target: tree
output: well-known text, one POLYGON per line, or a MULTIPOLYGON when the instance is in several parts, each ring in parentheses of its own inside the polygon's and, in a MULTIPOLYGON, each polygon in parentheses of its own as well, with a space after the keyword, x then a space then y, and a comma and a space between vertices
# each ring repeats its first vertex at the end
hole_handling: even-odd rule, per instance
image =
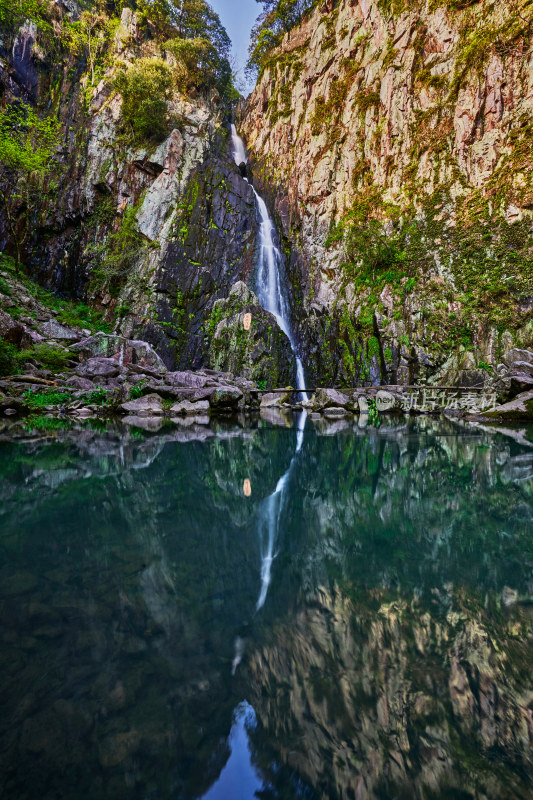
POLYGON ((105 33, 103 28, 105 20, 103 16, 95 12, 87 11, 83 11, 78 21, 68 24, 67 30, 70 40, 72 50, 76 53, 86 50, 91 72, 91 85, 94 85, 95 79, 95 62, 98 54, 105 43, 105 33))
POLYGON ((161 58, 153 57, 139 59, 124 72, 120 73, 115 80, 115 86, 122 96, 123 100, 122 112, 124 121, 129 124, 133 133, 143 138, 160 138, 165 135, 167 126, 167 102, 170 97, 173 83, 172 73, 168 65, 161 58))
POLYGON ((15 245, 17 270, 19 268, 22 248, 28 233, 27 215, 32 203, 32 194, 44 177, 52 168, 54 155, 60 143, 60 123, 51 117, 40 117, 34 109, 22 102, 10 106, 0 112, 0 194, 6 215, 7 223, 15 245), (22 212, 26 209, 26 216, 22 226, 19 219, 15 219, 15 208, 20 218, 22 212))
POLYGON ((0 0, 0 30, 15 30, 28 19, 36 23, 39 28, 50 28, 49 24, 45 20, 47 10, 45 4, 42 0, 0 0))
POLYGON ((253 75, 261 71, 271 51, 280 44, 284 35, 301 22, 305 14, 317 4, 317 0, 255 0, 263 6, 263 10, 259 16, 252 31, 247 71, 253 75))

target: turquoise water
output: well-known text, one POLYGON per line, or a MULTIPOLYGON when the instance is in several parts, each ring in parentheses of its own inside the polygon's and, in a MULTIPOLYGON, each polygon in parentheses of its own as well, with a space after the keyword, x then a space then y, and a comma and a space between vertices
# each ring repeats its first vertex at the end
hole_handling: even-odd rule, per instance
POLYGON ((148 432, 111 423, 106 430, 6 428, 0 433, 0 798, 156 798, 225 800, 287 798, 531 798, 533 722, 532 654, 533 544, 533 450, 530 431, 499 432, 421 418, 386 422, 377 430, 343 422, 328 424, 297 417, 245 424, 185 425, 148 432))

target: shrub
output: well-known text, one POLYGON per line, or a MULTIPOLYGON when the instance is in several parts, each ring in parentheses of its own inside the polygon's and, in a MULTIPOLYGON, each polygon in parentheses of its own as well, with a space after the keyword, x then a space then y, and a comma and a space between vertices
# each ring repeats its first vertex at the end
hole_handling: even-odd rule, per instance
POLYGON ((29 360, 35 361, 41 366, 54 372, 60 372, 65 368, 72 357, 70 353, 60 348, 47 344, 35 344, 32 348, 18 352, 16 357, 19 364, 22 364, 29 360))
POLYGON ((133 400, 138 399, 143 396, 143 389, 145 381, 141 381, 139 384, 131 388, 129 394, 129 400, 133 400))
MULTIPOLYGON (((87 251, 89 256, 94 257, 95 265, 92 271, 92 282, 93 288, 102 288, 105 284, 111 289, 120 285, 139 257, 147 243, 138 230, 136 218, 137 208, 129 205, 124 212, 120 226, 117 230, 110 234, 104 243, 90 246, 87 251)), ((117 313, 123 312, 125 307, 117 307, 117 313)))
POLYGON ((4 376, 12 374, 17 371, 17 350, 15 346, 1 339, 0 340, 0 376, 4 376))
POLYGON ((83 398, 85 402, 91 405, 106 405, 109 401, 109 394, 108 390, 104 389, 103 387, 99 387, 93 391, 84 395, 83 398))
POLYGON ((183 39, 179 37, 166 42, 165 49, 172 54, 176 61, 176 74, 178 86, 184 93, 189 87, 193 86, 200 90, 217 85, 222 77, 223 66, 212 43, 207 38, 201 37, 189 39, 183 39))
POLYGON ((125 123, 130 126, 134 134, 144 138, 163 138, 167 131, 167 101, 170 97, 172 86, 172 74, 170 69, 161 58, 141 58, 115 78, 115 88, 121 93, 123 101, 122 114, 125 123))
POLYGON ((45 389, 38 391, 28 389, 22 396, 25 402, 30 408, 35 409, 41 408, 50 405, 61 405, 70 401, 71 397, 70 393, 66 392, 62 392, 55 389, 45 389))

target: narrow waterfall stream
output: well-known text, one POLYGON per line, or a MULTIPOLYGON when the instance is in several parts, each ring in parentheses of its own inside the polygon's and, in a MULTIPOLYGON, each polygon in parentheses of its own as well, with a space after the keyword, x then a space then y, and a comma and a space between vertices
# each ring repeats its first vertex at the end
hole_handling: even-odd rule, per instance
MULTIPOLYGON (((274 315, 282 331, 288 336, 295 359, 297 372, 296 379, 296 387, 305 400, 309 400, 308 395, 305 391, 305 376, 302 362, 297 354, 294 335, 290 321, 289 306, 280 275, 280 268, 282 261, 282 256, 274 241, 274 225, 264 200, 252 186, 257 203, 260 219, 260 260, 257 279, 257 296, 262 307, 274 315)), ((247 163, 247 157, 243 142, 233 123, 231 128, 233 147, 233 156, 236 164, 247 163)))
MULTIPOLYGON (((274 226, 265 202, 252 186, 257 203, 260 219, 260 259, 257 282, 257 296, 262 307, 274 315, 280 327, 289 339, 296 363, 297 371, 297 387, 305 401, 309 397, 305 391, 305 377, 302 363, 296 352, 294 339, 291 329, 288 304, 280 276, 281 254, 274 241, 274 226)), ((264 500, 260 507, 258 528, 261 554, 261 587, 255 610, 260 610, 265 603, 272 577, 272 565, 275 558, 280 525, 288 480, 297 456, 303 443, 306 415, 303 411, 298 418, 296 450, 288 469, 280 478, 274 492, 264 500)), ((248 161, 243 141, 232 124, 231 129, 233 148, 233 156, 237 166, 248 161)))

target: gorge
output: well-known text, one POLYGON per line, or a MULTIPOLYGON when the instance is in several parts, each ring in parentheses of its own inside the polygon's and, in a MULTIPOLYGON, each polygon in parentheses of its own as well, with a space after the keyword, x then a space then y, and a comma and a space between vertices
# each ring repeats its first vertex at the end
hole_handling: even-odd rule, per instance
POLYGON ((231 60, 231 43, 216 8, 239 17, 244 0, 0 0, 0 799, 59 800, 531 800, 533 768, 533 0, 259 0, 250 40, 247 97, 231 60))

